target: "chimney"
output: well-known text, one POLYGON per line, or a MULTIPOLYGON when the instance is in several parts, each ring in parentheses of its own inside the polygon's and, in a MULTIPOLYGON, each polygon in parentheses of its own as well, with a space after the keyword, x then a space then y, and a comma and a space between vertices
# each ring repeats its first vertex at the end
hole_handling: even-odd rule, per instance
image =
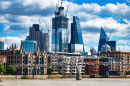
POLYGON ((12 44, 12 50, 13 48, 13 42, 12 44))
POLYGON ((23 45, 21 45, 20 49, 23 49, 23 45))
POLYGON ((55 55, 57 55, 57 51, 56 50, 55 55))
POLYGON ((45 50, 43 50, 43 53, 45 53, 45 50))
POLYGON ((39 51, 39 47, 37 47, 37 51, 39 51))
POLYGON ((16 42, 15 44, 15 50, 16 48, 16 42))

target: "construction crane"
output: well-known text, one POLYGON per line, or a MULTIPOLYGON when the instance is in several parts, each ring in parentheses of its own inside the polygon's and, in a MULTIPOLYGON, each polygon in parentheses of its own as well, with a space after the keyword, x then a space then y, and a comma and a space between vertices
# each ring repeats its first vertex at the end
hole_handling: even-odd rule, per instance
POLYGON ((65 17, 67 17, 67 14, 69 5, 68 4, 66 12, 65 17))
POLYGON ((110 37, 112 33, 113 29, 112 29, 109 36, 107 41, 109 41, 110 37))
MULTIPOLYGON (((48 31, 48 35, 50 38, 49 33, 49 29, 46 23, 45 24, 48 31)), ((50 46, 50 40, 49 42, 49 48, 50 46)), ((48 38, 48 40, 49 40, 49 39, 48 38)))
POLYGON ((41 23, 40 18, 39 20, 41 31, 43 30, 41 26, 41 23))

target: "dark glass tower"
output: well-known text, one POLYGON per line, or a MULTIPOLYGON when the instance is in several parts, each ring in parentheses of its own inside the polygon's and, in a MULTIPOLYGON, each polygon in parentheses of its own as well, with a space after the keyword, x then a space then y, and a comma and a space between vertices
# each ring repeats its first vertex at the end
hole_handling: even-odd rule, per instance
POLYGON ((71 23, 71 38, 70 45, 71 49, 69 51, 73 53, 76 52, 85 52, 84 47, 84 45, 82 35, 82 31, 81 30, 79 18, 77 16, 73 16, 73 23, 71 23))
POLYGON ((107 43, 111 48, 111 51, 116 51, 116 41, 110 41, 108 40, 108 36, 105 32, 101 26, 100 39, 99 40, 98 51, 101 51, 101 46, 107 43))

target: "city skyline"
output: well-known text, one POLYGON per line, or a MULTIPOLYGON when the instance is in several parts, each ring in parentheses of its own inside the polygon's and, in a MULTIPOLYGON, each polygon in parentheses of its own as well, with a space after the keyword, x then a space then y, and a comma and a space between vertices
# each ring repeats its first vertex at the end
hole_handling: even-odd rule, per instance
MULTIPOLYGON (((130 27, 130 5, 129 0, 118 0, 118 3, 117 0, 111 1, 113 0, 107 0, 100 2, 93 0, 89 1, 85 0, 67 0, 63 2, 63 6, 65 7, 65 12, 69 4, 69 9, 67 17, 69 18, 69 29, 71 28, 72 18, 72 16, 78 16, 80 20, 83 37, 84 44, 86 52, 87 51, 89 51, 91 47, 94 47, 97 51, 98 45, 100 32, 100 28, 103 27, 103 28, 107 34, 108 35, 109 35, 112 28, 113 28, 113 32, 110 41, 113 40, 117 41, 117 52, 120 48, 121 51, 129 51, 130 45, 129 31, 130 27)), ((43 28, 43 32, 47 32, 47 29, 45 24, 46 22, 50 30, 53 28, 51 28, 52 24, 51 21, 54 16, 54 9, 57 2, 58 4, 58 0, 31 0, 25 1, 27 0, 20 0, 18 1, 14 0, 13 2, 10 0, 6 0, 8 1, 1 0, 0 3, 0 28, 1 32, 0 37, 3 42, 4 40, 5 46, 5 50, 11 43, 17 43, 20 47, 21 40, 24 40, 29 33, 29 27, 36 23, 37 25, 39 22, 39 18, 41 21, 41 27, 43 28)), ((59 6, 61 5, 59 2, 59 6)))

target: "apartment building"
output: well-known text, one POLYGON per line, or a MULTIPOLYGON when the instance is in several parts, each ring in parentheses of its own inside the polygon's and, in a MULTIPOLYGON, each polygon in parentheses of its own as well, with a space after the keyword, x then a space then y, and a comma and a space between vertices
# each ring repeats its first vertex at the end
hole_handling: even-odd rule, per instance
POLYGON ((114 58, 112 59, 116 61, 114 62, 119 62, 122 64, 119 66, 115 66, 119 69, 119 67, 121 67, 120 70, 121 74, 120 72, 120 75, 126 75, 128 71, 129 73, 130 69, 130 65, 129 67, 130 61, 130 52, 122 52, 120 51, 116 52, 101 52, 101 56, 108 57, 114 58), (123 64, 128 64, 126 65, 123 64))

